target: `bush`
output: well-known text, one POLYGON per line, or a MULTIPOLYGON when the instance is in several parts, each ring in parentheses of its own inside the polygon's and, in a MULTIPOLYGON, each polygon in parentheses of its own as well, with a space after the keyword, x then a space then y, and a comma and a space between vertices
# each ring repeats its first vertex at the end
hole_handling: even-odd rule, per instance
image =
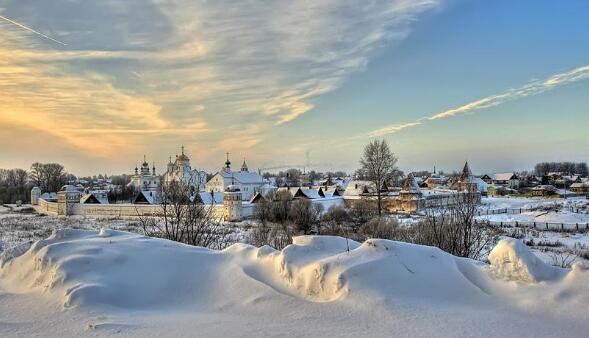
POLYGON ((359 231, 364 240, 372 238, 385 239, 393 240, 397 239, 397 233, 399 228, 399 224, 397 220, 389 218, 381 217, 375 217, 369 221, 362 226, 359 231))
POLYGON ((349 212, 349 216, 353 224, 354 228, 354 232, 357 232, 361 226, 365 224, 372 219, 377 215, 377 209, 374 201, 368 200, 360 200, 355 202, 349 212))
POLYGON ((341 206, 333 206, 328 209, 328 210, 323 216, 323 221, 327 223, 332 222, 339 224, 342 224, 350 221, 350 216, 345 208, 341 206))
POLYGON ((319 204, 313 204, 310 200, 304 199, 298 199, 300 200, 295 200, 291 203, 288 215, 288 218, 290 221, 298 226, 298 230, 303 232, 305 234, 309 234, 314 226, 319 222, 321 214, 323 210, 323 206, 319 204))
POLYGON ((252 245, 259 247, 266 245, 271 246, 278 250, 282 250, 287 246, 292 243, 292 237, 296 234, 293 230, 293 225, 289 224, 281 224, 269 223, 267 224, 260 224, 253 227, 249 235, 249 240, 252 245))

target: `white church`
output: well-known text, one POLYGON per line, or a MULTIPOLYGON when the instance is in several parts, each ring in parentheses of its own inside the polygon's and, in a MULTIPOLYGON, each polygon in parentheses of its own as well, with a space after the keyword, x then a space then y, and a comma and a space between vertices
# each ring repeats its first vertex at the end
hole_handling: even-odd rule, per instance
POLYGON ((155 163, 150 171, 149 165, 144 154, 144 160, 142 164, 140 170, 136 165, 134 173, 128 186, 133 186, 136 190, 141 191, 149 191, 153 192, 158 190, 160 183, 160 177, 156 175, 155 163))
POLYGON ((182 146, 181 155, 176 155, 175 161, 173 163, 171 156, 167 166, 167 170, 163 177, 163 182, 168 183, 174 181, 184 182, 194 189, 195 192, 202 191, 205 187, 207 176, 206 171, 191 168, 189 157, 184 154, 184 146, 182 146))
POLYGON ((262 187, 267 183, 262 176, 257 173, 249 171, 244 158, 240 171, 232 171, 228 152, 227 155, 227 159, 224 167, 207 182, 205 187, 205 191, 210 192, 225 192, 230 185, 235 189, 241 192, 243 201, 248 201, 253 197, 255 193, 260 192, 262 187))

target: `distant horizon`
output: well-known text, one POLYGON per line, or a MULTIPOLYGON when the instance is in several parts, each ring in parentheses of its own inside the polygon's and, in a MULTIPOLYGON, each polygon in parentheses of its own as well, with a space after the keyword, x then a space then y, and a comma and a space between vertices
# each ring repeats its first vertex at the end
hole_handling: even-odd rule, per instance
POLYGON ((231 3, 225 1, 205 2, 107 2, 81 3, 64 0, 27 2, 7 0, 0 3, 0 145, 0 168, 29 168, 32 162, 58 162, 75 175, 85 176, 103 173, 130 174, 145 154, 161 173, 170 155, 175 156, 183 143, 194 167, 214 173, 223 166, 226 151, 238 166, 245 157, 251 169, 306 165, 318 171, 355 171, 364 146, 373 138, 384 138, 399 157, 399 168, 407 172, 438 168, 447 172, 459 171, 467 160, 476 174, 532 170, 536 163, 548 161, 589 162, 589 141, 586 128, 589 124, 589 32, 586 21, 589 2, 577 0, 564 3, 549 1, 455 1, 435 0, 355 2, 231 3))
MULTIPOLYGON (((312 170, 323 173, 328 172, 343 171, 352 176, 356 170, 360 168, 359 164, 355 167, 349 170, 338 168, 314 167, 316 166, 302 167, 297 165, 287 166, 276 166, 272 168, 265 168, 257 166, 246 159, 247 164, 250 171, 255 172, 259 169, 263 169, 261 173, 268 172, 275 174, 290 169, 297 169, 308 172, 312 170)), ((35 162, 48 163, 58 163, 64 165, 66 171, 78 177, 89 177, 107 174, 109 176, 126 174, 130 175, 134 174, 135 166, 140 167, 143 160, 143 155, 141 158, 127 170, 123 170, 119 172, 111 170, 91 172, 80 174, 69 169, 67 165, 59 161, 32 161, 29 165, 18 167, 0 167, 0 169, 22 169, 29 170, 31 164, 35 162)), ((527 168, 517 169, 507 167, 503 170, 485 170, 478 167, 476 163, 468 161, 472 171, 475 176, 481 176, 487 174, 505 173, 514 172, 533 171, 536 164, 544 162, 560 162, 589 163, 582 160, 577 161, 564 159, 566 160, 540 160, 527 168)), ((448 174, 462 171, 465 161, 463 161, 454 168, 448 168, 435 166, 436 174, 441 172, 448 174)), ((226 164, 222 163, 216 168, 209 169, 199 166, 194 166, 193 159, 187 150, 185 154, 189 156, 191 165, 193 169, 201 169, 210 174, 215 174, 226 164)), ((430 168, 412 168, 408 169, 402 166, 402 159, 399 160, 398 168, 406 174, 410 172, 428 171, 433 173, 434 168, 433 164, 430 168)), ((163 175, 166 170, 167 161, 164 163, 155 162, 156 171, 157 175, 163 175)), ((232 168, 238 171, 241 166, 243 159, 236 162, 230 158, 232 168)), ((146 159, 151 168, 154 162, 146 154, 146 159)), ((176 153, 171 159, 174 161, 176 153)))

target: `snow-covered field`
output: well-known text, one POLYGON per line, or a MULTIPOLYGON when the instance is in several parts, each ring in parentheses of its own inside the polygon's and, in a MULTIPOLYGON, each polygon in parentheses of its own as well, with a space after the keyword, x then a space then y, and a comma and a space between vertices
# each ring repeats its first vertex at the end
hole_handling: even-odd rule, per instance
POLYGON ((41 215, 27 211, 21 212, 22 209, 33 208, 30 206, 26 206, 19 208, 8 208, 0 205, 0 252, 25 242, 35 241, 46 238, 56 229, 92 229, 97 230, 104 226, 115 229, 133 232, 142 232, 136 219, 115 217, 87 217, 79 216, 61 217, 41 215))
POLYGON ((0 261, 0 337, 40 336, 47 337, 101 336, 114 335, 122 337, 220 336, 400 336, 413 337, 424 336, 585 337, 589 329, 589 272, 579 263, 571 269, 556 268, 543 264, 518 240, 501 241, 489 257, 490 265, 449 255, 439 249, 383 240, 369 240, 362 244, 351 242, 349 253, 345 239, 337 237, 304 236, 295 238, 294 243, 280 252, 268 247, 257 248, 243 244, 236 244, 223 251, 215 251, 119 231, 60 230, 47 239, 4 252, 0 261))

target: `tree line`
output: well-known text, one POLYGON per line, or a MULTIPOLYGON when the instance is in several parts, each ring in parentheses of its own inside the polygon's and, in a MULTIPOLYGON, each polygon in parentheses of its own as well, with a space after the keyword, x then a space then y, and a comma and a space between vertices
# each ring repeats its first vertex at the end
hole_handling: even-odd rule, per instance
POLYGON ((585 177, 589 176, 589 169, 587 163, 583 162, 542 162, 535 165, 535 174, 538 176, 544 176, 551 172, 558 172, 572 175, 577 174, 585 177))
POLYGON ((23 169, 0 169, 0 204, 9 203, 15 203, 19 200, 25 203, 30 202, 30 190, 35 186, 39 187, 42 191, 57 191, 70 180, 75 180, 75 176, 66 172, 65 168, 61 164, 55 163, 42 163, 36 162, 31 165, 29 172, 23 169))

